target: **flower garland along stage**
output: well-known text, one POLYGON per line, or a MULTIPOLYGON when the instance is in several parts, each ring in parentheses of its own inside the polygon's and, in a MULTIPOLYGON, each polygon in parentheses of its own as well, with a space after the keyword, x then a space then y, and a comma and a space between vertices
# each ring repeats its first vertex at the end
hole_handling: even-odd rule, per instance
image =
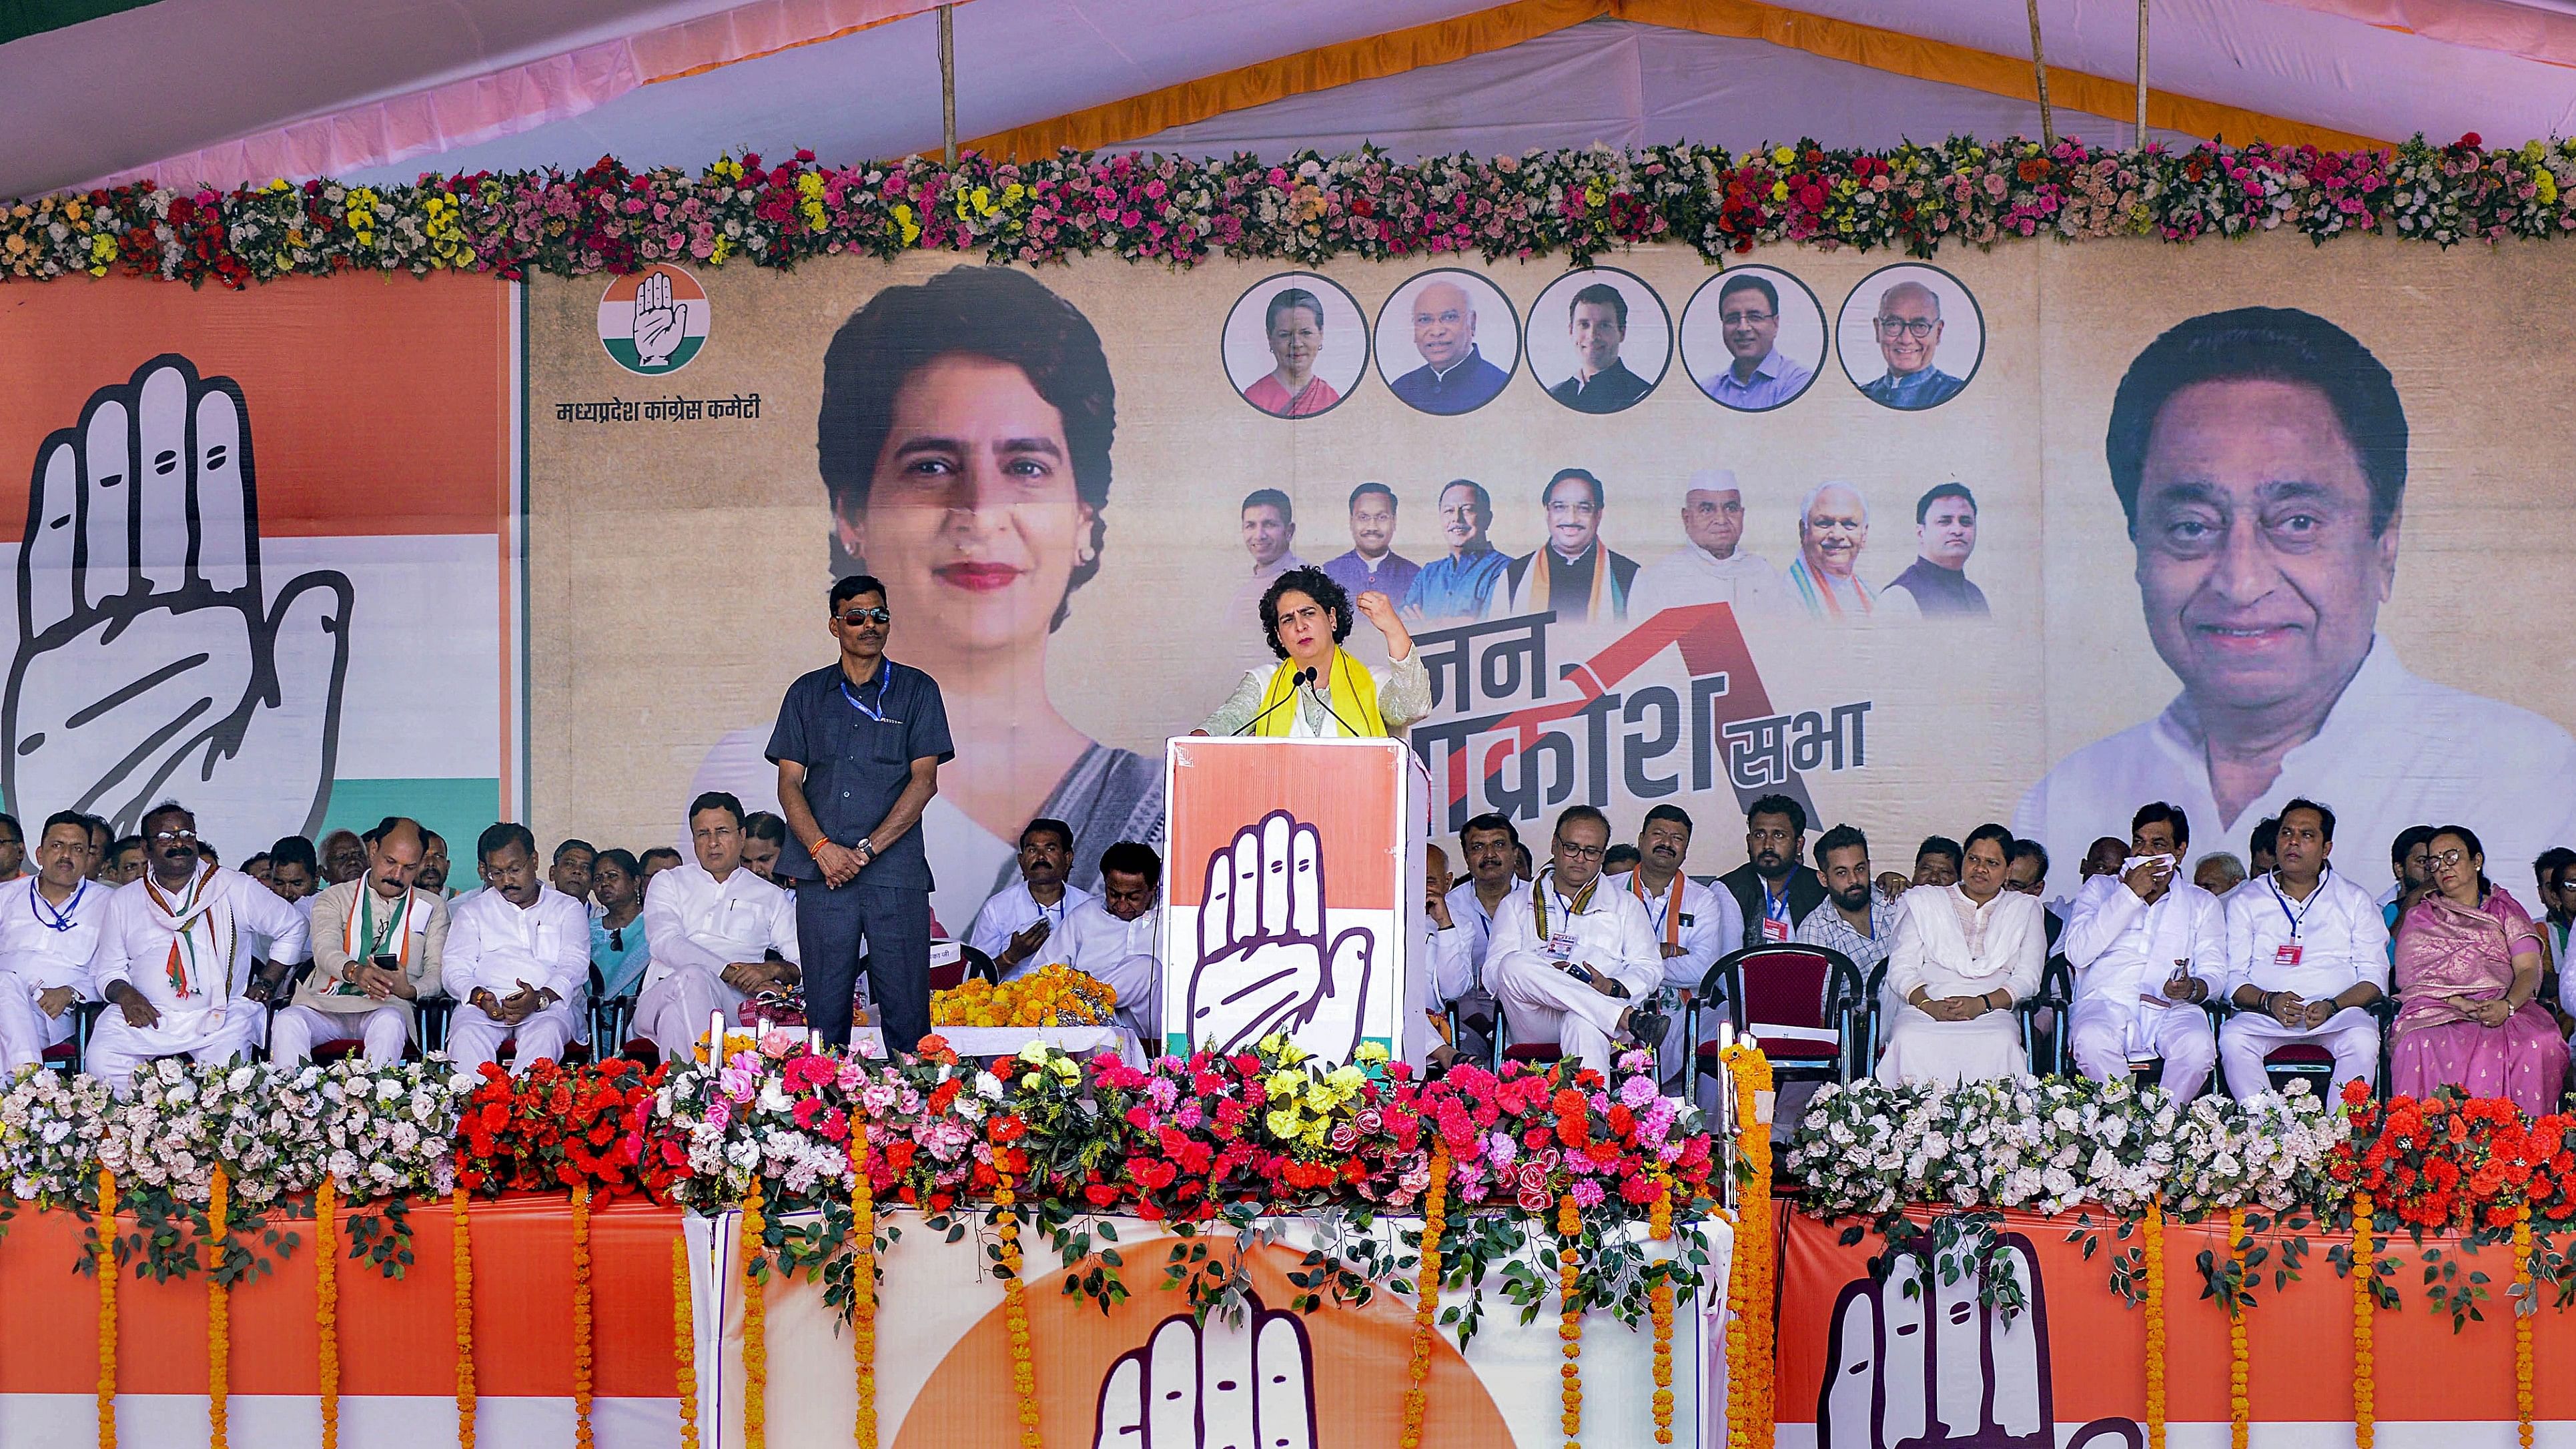
POLYGON ((1865 1274, 1923 1273, 1909 1293, 1965 1295, 1962 1315, 1981 1303, 1988 1335, 2004 1335, 2045 1294, 2035 1372, 2054 1378, 2062 1417, 2070 1400, 2138 1422, 2149 1449, 2164 1443, 2167 1419, 2226 1425, 2240 1449, 2270 1420, 2351 1420, 2364 1447, 2396 1420, 2514 1421, 2527 1441, 2534 1420, 2576 1418, 2576 1397, 2532 1376, 2550 1341, 2576 1343, 2562 1311, 2576 1300, 2565 1236, 2576 1227, 2576 1116, 2528 1117, 2508 1101, 2443 1094, 2378 1102, 2356 1082, 2332 1105, 2304 1092, 2183 1102, 2128 1083, 2020 1079, 1947 1088, 1827 1087, 1817 1094, 1786 1155, 1798 1192, 1784 1292, 1783 1375, 1813 1391, 1819 1416, 1857 1412, 1829 1388, 1853 1353, 1829 1303, 1853 1301, 1838 1273, 1873 1230, 1882 1247, 1865 1274), (2340 1285, 2334 1309, 2264 1313, 2322 1265, 2340 1285), (2314 1339, 2327 1319, 2340 1319, 2350 1359, 2314 1339), (2377 1372, 2397 1352, 2417 1366, 2400 1384, 2377 1372))
MULTIPOLYGON (((740 1373, 756 1436, 765 1353, 692 1312, 675 1228, 661 1228, 641 1275, 656 1286, 650 1317, 637 1317, 635 1236, 666 1203, 743 1223, 734 1275, 753 1323, 762 1297, 797 1287, 860 1332, 834 1341, 859 1390, 858 1438, 877 1438, 875 1364, 878 1257, 910 1227, 1002 1245, 993 1263, 1026 1272, 1028 1297, 1112 1307, 1136 1295, 1109 1219, 1171 1235, 1155 1284, 1184 1315, 1337 1312, 1391 1291, 1416 1297, 1461 1351, 1487 1323, 1489 1284, 1521 1319, 1561 1317, 1568 1367, 1594 1325, 1636 1334, 1635 1414, 1671 1422, 1672 1307, 1721 1289, 1702 1235, 1675 1229, 1712 1213, 1723 1153, 1632 1059, 1615 1072, 1458 1069, 1428 1084, 1381 1056, 1329 1070, 1285 1042, 1132 1066, 1109 1054, 1085 1062, 1040 1046, 985 1072, 928 1041, 926 1058, 899 1064, 813 1052, 801 1033, 733 1038, 719 1063, 648 1074, 628 1063, 452 1078, 442 1065, 146 1066, 121 1102, 92 1081, 30 1071, 0 1089, 0 1181, 28 1224, 95 1224, 79 1257, 98 1305, 99 1439, 112 1443, 150 1349, 117 1321, 118 1282, 198 1281, 213 1430, 222 1433, 232 1333, 228 1297, 274 1274, 302 1285, 303 1374, 332 1396, 323 1423, 347 1443, 346 1314, 374 1312, 416 1262, 436 1264, 423 1305, 430 1321, 454 1323, 455 1349, 424 1356, 454 1388, 459 1443, 502 1442, 493 1419, 526 1371, 482 1343, 534 1310, 490 1265, 528 1261, 511 1205, 545 1193, 567 1284, 544 1309, 573 1315, 547 1349, 568 1365, 575 1441, 590 1443, 594 1404, 633 1394, 634 1323, 660 1364, 658 1394, 740 1373), (1253 1259, 1280 1246, 1283 1218, 1301 1224, 1303 1263, 1264 1309, 1253 1259), (414 1239, 414 1199, 450 1218, 434 1253, 414 1239), (740 1365, 704 1361, 707 1345, 737 1341, 740 1365), (308 1248, 332 1250, 335 1271, 315 1274, 308 1248)), ((1434 1427, 1445 1415, 1440 1375, 1409 1375, 1396 1361, 1426 1362, 1423 1342, 1399 1343, 1383 1368, 1434 1427)), ((1030 1335, 1017 1313, 1022 1438, 1038 1442, 1027 1373, 1045 1374, 1052 1338, 1030 1335)), ((717 1431, 693 1403, 681 1432, 717 1431)), ((233 1442, 255 1442, 261 1424, 235 1423, 233 1442)), ((1054 1407, 1044 1437, 1068 1435, 1054 1407)))
POLYGON ((46 278, 119 272, 225 285, 353 270, 579 274, 634 271, 658 261, 779 265, 841 252, 888 256, 919 247, 1035 264, 1095 253, 1184 266, 1213 254, 1314 263, 1334 256, 1594 256, 1627 244, 1678 240, 1714 260, 1764 244, 1797 242, 1931 254, 1940 246, 2046 235, 2070 239, 2153 236, 2175 241, 2291 228, 2317 239, 2382 231, 2439 244, 2576 231, 2576 139, 2488 151, 2474 133, 2445 146, 2418 138, 2389 152, 2264 146, 2099 150, 2074 141, 1965 140, 1876 151, 1828 150, 1809 142, 1736 152, 1694 145, 1395 162, 1379 152, 1217 161, 1102 151, 1010 164, 967 155, 953 168, 923 159, 829 167, 802 151, 785 163, 723 157, 699 172, 630 169, 607 158, 585 170, 435 175, 381 190, 326 180, 180 193, 146 183, 0 205, 0 277, 46 278))

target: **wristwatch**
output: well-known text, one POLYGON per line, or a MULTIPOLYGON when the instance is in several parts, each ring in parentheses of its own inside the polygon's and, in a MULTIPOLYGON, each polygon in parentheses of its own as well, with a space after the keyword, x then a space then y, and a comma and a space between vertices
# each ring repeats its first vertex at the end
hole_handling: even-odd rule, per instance
POLYGON ((871 838, 863 837, 854 848, 862 865, 871 863, 876 853, 871 838))

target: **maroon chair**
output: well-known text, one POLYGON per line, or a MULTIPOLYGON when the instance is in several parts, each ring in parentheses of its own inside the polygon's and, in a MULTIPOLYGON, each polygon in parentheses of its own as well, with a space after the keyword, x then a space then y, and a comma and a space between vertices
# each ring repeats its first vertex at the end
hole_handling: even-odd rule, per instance
POLYGON ((1848 1082, 1859 1071, 1867 993, 1857 968, 1845 954, 1823 946, 1765 943, 1743 948, 1717 961, 1703 980, 1686 1015, 1687 1032, 1699 1044, 1694 1055, 1695 1076, 1712 1075, 1720 1069, 1718 1040, 1699 1037, 1698 1002, 1722 997, 1737 1035, 1754 1034, 1773 1065, 1775 1080, 1806 1079, 1848 1082), (1833 1034, 1831 1041, 1765 1029, 1782 1027, 1833 1034))

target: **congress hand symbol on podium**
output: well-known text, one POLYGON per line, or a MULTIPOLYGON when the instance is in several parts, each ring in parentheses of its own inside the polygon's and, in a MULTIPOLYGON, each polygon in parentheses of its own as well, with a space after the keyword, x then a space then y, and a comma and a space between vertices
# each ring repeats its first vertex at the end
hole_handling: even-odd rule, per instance
POLYGON ((1186 1311, 1163 1319, 1144 1346, 1116 1359, 1100 1391, 1094 1449, 1314 1449, 1317 1441, 1310 1344, 1297 1314, 1265 1308, 1252 1294, 1246 1323, 1233 1325, 1215 1313, 1201 1326, 1186 1311))
POLYGON ((1347 1061, 1359 1046, 1364 1001, 1376 947, 1374 931, 1354 926, 1327 940, 1325 867, 1316 828, 1275 810, 1211 855, 1199 920, 1199 952, 1188 986, 1188 1037, 1194 1046, 1212 1043, 1223 1052, 1246 1048, 1275 1033, 1287 1033, 1312 1052, 1333 1061, 1347 1061))
POLYGON ((87 810, 107 817, 120 835, 137 829, 142 811, 172 795, 235 840, 264 840, 312 832, 322 820, 332 778, 348 656, 352 584, 338 571, 307 572, 270 597, 262 582, 254 460, 245 399, 230 378, 201 379, 188 359, 169 353, 91 395, 76 426, 55 430, 38 449, 17 572, 19 639, 0 713, 0 785, 17 811, 87 810))
MULTIPOLYGON (((1923 1260, 1915 1251, 1894 1249, 1884 1279, 1858 1278, 1844 1287, 1835 1306, 1817 1410, 1818 1449, 2058 1449, 2044 1286, 2029 1241, 2019 1234, 2006 1234, 2005 1253, 2026 1293, 2027 1307, 2007 1324, 2000 1313, 1979 1303, 1974 1277, 1926 1286, 1923 1260)), ((2105 1417, 2074 1431, 2065 1449, 2079 1449, 2101 1436, 2118 1436, 2129 1449, 2143 1449, 2144 1435, 2134 1420, 2105 1417)))
POLYGON ((641 367, 658 368, 664 366, 686 337, 687 302, 673 302, 670 276, 657 271, 640 281, 635 295, 630 336, 641 367))

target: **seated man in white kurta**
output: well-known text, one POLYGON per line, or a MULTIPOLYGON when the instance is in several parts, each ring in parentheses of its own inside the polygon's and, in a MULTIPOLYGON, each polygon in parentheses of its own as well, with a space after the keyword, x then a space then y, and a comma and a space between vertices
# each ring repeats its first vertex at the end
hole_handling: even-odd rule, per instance
POLYGON ((2216 1038, 2200 1005, 2227 976, 2225 912, 2216 897, 2178 874, 2189 853, 2189 820, 2180 808, 2152 801, 2133 816, 2128 868, 2122 873, 2087 878, 2072 904, 2057 946, 2073 969, 2076 998, 2069 1015, 2069 1050, 2079 1071, 2096 1082, 2125 1078, 2133 1061, 2162 1059, 2162 1088, 2188 1100, 2206 1084, 2217 1060, 2216 1038))
MULTIPOLYGON (((1694 826, 1688 814, 1668 802, 1650 809, 1639 832, 1637 868, 1606 877, 1607 887, 1634 896, 1643 907, 1663 961, 1663 985, 1673 1003, 1684 1003, 1700 988, 1716 961, 1744 945, 1743 913, 1732 892, 1703 885, 1683 872, 1694 826)), ((1682 1012, 1674 1011, 1658 1059, 1664 1073, 1680 1071, 1691 1055, 1681 1034, 1686 1024, 1682 1012)))
POLYGON ((1956 1083, 2013 1077, 2029 1070, 2013 1005, 2037 991, 2043 976, 2046 951, 2045 912, 2038 898, 2003 889, 2013 837, 2002 825, 1987 823, 1969 836, 1956 885, 1912 887, 1902 898, 1897 933, 1888 961, 1888 990, 1901 1002, 1875 1075, 1887 1084, 1956 1083))
POLYGON ((743 812, 736 796, 711 791, 693 800, 689 820, 695 863, 657 872, 647 887, 643 916, 651 956, 635 1006, 635 1032, 653 1041, 666 1062, 689 1062, 719 1011, 730 1028, 743 1001, 762 990, 795 986, 801 978, 794 897, 743 865, 743 812))
POLYGON ((1111 986, 1117 995, 1116 1020, 1139 1037, 1149 1055, 1159 1053, 1162 1032, 1159 1010, 1161 912, 1158 904, 1163 862, 1149 845, 1121 840, 1104 851, 1101 858, 1101 893, 1066 913, 1063 930, 1052 935, 1041 955, 1111 986))
POLYGON ((1610 837, 1606 817, 1589 806, 1571 806, 1558 817, 1549 862, 1526 889, 1497 909, 1485 969, 1485 982, 1503 1008, 1513 1039, 1557 1042, 1564 1057, 1607 1072, 1611 1067, 1614 1041, 1633 1042, 1650 1052, 1660 1043, 1668 1021, 1647 1003, 1663 979, 1664 963, 1644 907, 1633 894, 1608 888, 1599 875, 1610 837))
POLYGON ((2241 1099, 2266 1090, 2265 1056, 2287 1044, 2311 1043, 2331 1051, 2337 1085, 2356 1079, 2376 1084, 2380 1023, 2365 1009, 2385 994, 2391 971, 2387 920, 2370 890, 2330 867, 2335 818, 2329 808, 2296 798, 2283 807, 2277 827, 2274 870, 2241 883, 2226 901, 2230 994, 2237 1011, 2223 1023, 2218 1040, 2227 1089, 2241 1099))
POLYGON ((1443 1026, 1436 1024, 1448 1008, 1475 989, 1476 970, 1472 955, 1472 928, 1457 921, 1450 911, 1447 896, 1452 884, 1445 850, 1435 844, 1426 846, 1426 915, 1422 967, 1410 975, 1406 1020, 1405 1059, 1421 1063, 1443 1044, 1454 1048, 1456 1043, 1445 1041, 1443 1026))
POLYGON ((301 960, 307 948, 305 915, 246 875, 201 861, 192 813, 174 803, 155 808, 141 823, 148 859, 145 875, 115 892, 105 913, 90 973, 98 995, 118 1008, 102 1015, 90 1040, 86 1069, 123 1093, 136 1066, 150 1058, 183 1054, 208 1064, 246 1054, 263 1039, 266 1022, 265 987, 254 989, 243 936, 254 932, 271 939, 276 960, 301 960))
POLYGON ((1041 817, 1030 821, 1020 834, 1016 857, 1021 879, 985 899, 969 927, 965 943, 994 962, 1003 981, 1010 981, 1041 964, 1048 939, 1061 929, 1068 914, 1092 896, 1068 881, 1076 850, 1072 828, 1063 821, 1041 817))
POLYGON ((0 885, 0 1074, 38 1063, 47 1049, 70 1039, 77 1019, 74 1004, 93 995, 89 969, 112 888, 84 877, 91 843, 86 818, 76 812, 61 812, 45 822, 32 857, 36 871, 0 885))
POLYGON ((538 1060, 558 1058, 579 1027, 589 972, 590 919, 585 904, 545 883, 531 834, 522 824, 500 823, 487 828, 476 841, 483 888, 453 901, 442 971, 446 991, 457 1000, 447 1050, 459 1072, 472 1074, 483 1064, 496 1061, 505 1041, 514 1043, 512 1071, 523 1073, 538 1060))

